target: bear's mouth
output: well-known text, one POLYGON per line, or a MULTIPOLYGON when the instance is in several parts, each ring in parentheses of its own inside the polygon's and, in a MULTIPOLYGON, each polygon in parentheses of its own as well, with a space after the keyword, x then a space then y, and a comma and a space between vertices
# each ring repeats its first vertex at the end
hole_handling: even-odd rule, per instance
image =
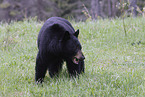
POLYGON ((75 56, 73 56, 72 60, 74 64, 79 64, 79 62, 84 60, 85 58, 82 52, 81 51, 80 49, 75 56))
POLYGON ((76 57, 73 58, 73 63, 78 64, 79 64, 79 59, 76 57))

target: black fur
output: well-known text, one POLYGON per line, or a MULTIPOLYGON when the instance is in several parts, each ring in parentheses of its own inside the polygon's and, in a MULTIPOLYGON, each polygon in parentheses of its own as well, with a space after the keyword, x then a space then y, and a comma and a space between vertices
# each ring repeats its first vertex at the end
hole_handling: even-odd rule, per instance
POLYGON ((66 20, 62 18, 58 17, 51 17, 45 22, 39 33, 38 38, 38 52, 36 60, 35 75, 35 81, 41 83, 43 80, 45 76, 47 70, 48 70, 51 77, 58 74, 62 67, 63 62, 66 61, 69 74, 72 75, 77 75, 82 73, 83 71, 84 73, 84 56, 82 53, 81 57, 83 60, 76 64, 72 61, 73 56, 75 56, 79 50, 80 52, 82 48, 80 43, 78 39, 79 31, 78 29, 75 33, 75 31, 71 24, 66 20))

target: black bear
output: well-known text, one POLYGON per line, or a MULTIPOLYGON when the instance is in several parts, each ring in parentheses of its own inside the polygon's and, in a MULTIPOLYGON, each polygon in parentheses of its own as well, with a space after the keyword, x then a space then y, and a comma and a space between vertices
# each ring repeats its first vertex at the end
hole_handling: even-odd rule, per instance
POLYGON ((67 68, 69 73, 71 76, 75 76, 81 74, 83 71, 84 73, 84 60, 85 58, 81 50, 82 48, 80 43, 78 39, 79 31, 78 29, 75 33, 75 31, 71 24, 65 19, 58 17, 51 17, 45 22, 40 31, 38 37, 38 42, 37 40, 38 46, 38 52, 36 60, 35 75, 35 81, 41 83, 42 83, 45 76, 47 69, 49 72, 50 77, 57 75, 62 68, 63 62, 66 61, 67 68))

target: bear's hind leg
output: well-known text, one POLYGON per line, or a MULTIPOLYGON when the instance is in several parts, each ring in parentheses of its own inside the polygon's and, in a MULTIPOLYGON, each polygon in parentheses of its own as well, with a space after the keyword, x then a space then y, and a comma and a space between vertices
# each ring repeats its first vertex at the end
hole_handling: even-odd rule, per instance
POLYGON ((35 82, 38 83, 42 83, 44 79, 47 69, 47 65, 43 63, 40 57, 39 52, 37 55, 36 61, 35 74, 35 82))
POLYGON ((50 77, 58 76, 58 74, 61 70, 62 68, 63 60, 58 60, 54 62, 48 67, 50 77))

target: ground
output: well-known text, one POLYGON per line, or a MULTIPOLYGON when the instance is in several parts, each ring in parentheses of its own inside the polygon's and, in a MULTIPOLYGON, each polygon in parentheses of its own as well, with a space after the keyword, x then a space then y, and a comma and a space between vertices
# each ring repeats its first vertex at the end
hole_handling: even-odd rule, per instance
POLYGON ((33 97, 40 96, 55 96, 70 97, 81 96, 85 97, 94 96, 117 97, 135 96, 139 97, 143 97, 145 94, 145 47, 145 20, 142 16, 137 18, 125 18, 125 25, 127 32, 127 36, 125 36, 121 19, 109 20, 100 20, 93 22, 82 22, 76 23, 72 21, 72 23, 75 29, 80 29, 81 33, 79 37, 80 41, 82 45, 84 54, 86 58, 85 62, 86 66, 85 71, 85 75, 75 79, 70 79, 67 72, 65 63, 62 71, 58 80, 57 78, 51 79, 47 73, 45 81, 43 87, 35 84, 34 82, 35 64, 35 60, 37 52, 37 46, 36 42, 38 33, 40 29, 44 22, 37 22, 31 19, 32 20, 21 22, 14 22, 8 25, 7 23, 0 23, 0 55, 1 53, 0 62, 0 97, 12 97, 29 96, 33 97), (141 41, 140 45, 136 44, 141 41), (131 46, 133 42, 135 45, 131 46))

